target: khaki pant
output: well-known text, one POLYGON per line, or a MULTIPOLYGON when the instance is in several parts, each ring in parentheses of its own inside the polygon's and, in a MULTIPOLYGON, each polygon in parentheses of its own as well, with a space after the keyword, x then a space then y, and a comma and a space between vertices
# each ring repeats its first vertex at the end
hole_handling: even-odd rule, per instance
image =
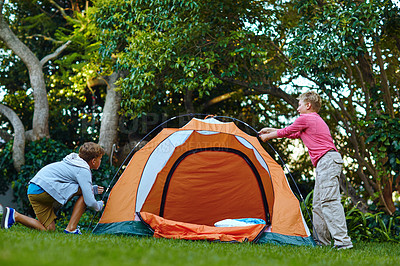
POLYGON ((28 196, 29 200, 38 219, 40 223, 41 223, 47 228, 57 217, 56 212, 61 206, 61 204, 59 203, 46 192, 44 192, 40 194, 29 194, 28 196))
POLYGON ((341 201, 339 181, 340 174, 342 170, 343 161, 341 155, 335 151, 330 151, 320 158, 316 167, 316 176, 313 201, 313 222, 317 236, 314 232, 314 238, 317 242, 317 244, 326 245, 330 245, 332 237, 334 241, 334 245, 347 245, 351 244, 351 240, 347 233, 347 226, 343 206, 341 205, 341 201))

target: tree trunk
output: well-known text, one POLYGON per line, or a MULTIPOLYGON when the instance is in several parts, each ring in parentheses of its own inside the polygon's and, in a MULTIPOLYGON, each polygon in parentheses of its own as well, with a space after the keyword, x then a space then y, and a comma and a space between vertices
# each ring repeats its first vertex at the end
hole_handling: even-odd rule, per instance
POLYGON ((367 205, 364 199, 358 196, 356 191, 352 185, 348 182, 347 181, 345 176, 342 172, 339 179, 340 186, 345 195, 349 197, 353 205, 355 206, 364 213, 366 213, 368 208, 367 209, 367 205))
POLYGON ((391 100, 391 95, 389 87, 389 82, 387 77, 383 59, 382 57, 380 45, 379 44, 375 42, 374 46, 375 50, 376 56, 377 61, 380 68, 381 80, 381 84, 383 95, 383 99, 385 104, 386 112, 390 115, 391 119, 395 117, 392 99, 391 100))
POLYGON ((118 113, 120 109, 121 94, 118 90, 117 92, 115 83, 122 74, 118 72, 115 72, 107 78, 107 92, 101 122, 100 132, 99 139, 99 144, 104 148, 107 155, 110 156, 112 151, 113 144, 117 142, 118 130, 119 117, 118 113))
POLYGON ((388 179, 383 181, 384 187, 382 193, 382 197, 383 197, 382 201, 384 201, 384 204, 387 209, 389 214, 392 215, 396 210, 396 208, 394 204, 392 195, 393 191, 392 184, 392 177, 388 177, 388 179))
POLYGON ((20 171, 21 167, 21 166, 25 164, 24 154, 25 144, 25 130, 22 122, 15 112, 13 110, 2 104, 0 104, 0 113, 4 115, 11 123, 14 129, 14 134, 13 151, 12 155, 14 168, 18 171, 20 171))
MULTIPOLYGON (((0 38, 5 44, 11 50, 22 60, 27 67, 29 72, 29 76, 34 95, 34 111, 32 124, 33 134, 33 141, 45 137, 49 137, 49 129, 48 124, 49 112, 49 108, 46 89, 42 67, 42 65, 39 60, 26 45, 19 40, 11 30, 2 15, 2 9, 0 11, 0 38)), ((1 0, 1 8, 3 3, 1 0)))
POLYGON ((191 90, 186 90, 186 93, 184 99, 185 108, 187 113, 193 113, 195 112, 193 102, 193 91, 191 90))
POLYGON ((33 136, 34 140, 50 137, 49 130, 48 122, 49 116, 49 107, 46 88, 41 64, 37 65, 35 61, 35 63, 28 67, 30 76, 31 86, 33 87, 34 95, 34 111, 32 124, 33 136))

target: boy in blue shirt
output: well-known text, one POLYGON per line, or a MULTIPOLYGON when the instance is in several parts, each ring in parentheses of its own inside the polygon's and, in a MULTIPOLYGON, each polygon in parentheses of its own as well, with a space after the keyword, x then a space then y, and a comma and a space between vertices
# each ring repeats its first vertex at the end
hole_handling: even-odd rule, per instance
POLYGON ((58 209, 74 196, 79 196, 74 206, 70 221, 64 232, 72 234, 82 234, 77 226, 80 219, 87 206, 96 211, 101 211, 104 205, 103 201, 97 201, 94 195, 103 193, 104 188, 99 186, 92 186, 92 180, 91 169, 98 169, 101 163, 101 159, 105 152, 101 146, 92 142, 87 142, 82 145, 79 150, 79 154, 72 153, 65 157, 62 161, 53 163, 44 167, 30 180, 27 194, 38 220, 19 213, 12 208, 6 207, 3 216, 1 223, 1 228, 10 228, 13 224, 18 222, 26 226, 39 230, 55 230, 56 209, 58 209))

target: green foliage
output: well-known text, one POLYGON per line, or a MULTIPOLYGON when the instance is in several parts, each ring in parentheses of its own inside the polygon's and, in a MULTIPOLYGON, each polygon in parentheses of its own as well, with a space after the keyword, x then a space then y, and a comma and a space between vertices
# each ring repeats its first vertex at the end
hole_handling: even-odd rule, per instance
POLYGON ((303 202, 300 202, 300 205, 302 213, 307 225, 311 232, 314 230, 312 222, 312 205, 313 191, 309 192, 311 193, 308 193, 303 202))
POLYGON ((12 163, 12 142, 8 142, 1 150, 0 148, 0 194, 4 194, 9 188, 9 184, 11 183, 12 178, 11 178, 13 170, 14 169, 12 163))
POLYGON ((359 196, 366 200, 379 200, 382 207, 388 212, 394 212, 390 194, 395 189, 399 168, 397 161, 399 152, 397 146, 398 140, 396 118, 400 112, 399 107, 398 85, 400 81, 398 73, 400 53, 398 39, 395 35, 400 29, 399 7, 392 1, 381 0, 375 1, 355 1, 343 0, 325 1, 304 0, 295 2, 300 17, 297 25, 290 29, 290 38, 287 51, 294 68, 293 73, 298 73, 314 82, 323 98, 328 99, 326 112, 321 115, 329 125, 335 136, 335 143, 344 157, 347 164, 345 168, 346 177, 359 196), (391 123, 388 118, 381 118, 381 114, 393 118, 391 123), (378 198, 375 195, 383 195, 384 190, 386 195, 378 198))
POLYGON ((380 115, 374 119, 363 124, 367 127, 367 131, 369 136, 365 143, 370 144, 370 151, 373 157, 379 165, 381 166, 377 168, 383 172, 379 175, 384 176, 391 175, 391 173, 385 173, 383 169, 389 169, 389 171, 394 171, 396 174, 393 180, 394 184, 400 173, 400 118, 391 118, 386 115, 380 115), (383 161, 385 164, 380 163, 383 161))
POLYGON ((384 18, 384 11, 391 4, 386 1, 370 1, 366 2, 342 1, 329 1, 318 4, 314 1, 299 1, 297 5, 299 11, 302 15, 299 26, 294 29, 293 34, 293 40, 289 48, 289 50, 292 55, 297 66, 301 66, 301 70, 318 79, 323 84, 334 87, 340 87, 340 81, 338 78, 346 74, 346 69, 339 66, 343 58, 357 57, 366 53, 373 45, 372 38, 375 38, 382 33, 382 21, 384 18))
MULTIPOLYGON (((21 41, 36 55, 39 60, 49 54, 53 53, 56 48, 60 46, 57 39, 53 36, 58 32, 71 31, 71 25, 67 24, 62 15, 56 11, 53 5, 47 1, 15 0, 10 0, 5 2, 3 13, 4 17, 12 30, 21 41)), ((5 52, 0 53, 0 59, 2 62, 2 67, 0 70, 0 83, 11 95, 16 91, 23 90, 25 91, 30 88, 28 70, 21 60, 5 46, 3 42, 0 42, 0 48, 3 48, 5 52)), ((55 66, 50 63, 43 69, 45 75, 49 75, 55 70, 55 66)), ((66 0, 63 4, 68 14, 72 7, 66 0)))
MULTIPOLYGON (((196 110, 201 110, 207 102, 215 97, 226 94, 235 94, 244 102, 244 95, 259 94, 252 87, 269 87, 274 81, 279 82, 280 76, 285 69, 282 61, 275 57, 276 51, 271 42, 281 30, 271 32, 270 27, 274 27, 276 22, 271 17, 272 11, 266 7, 267 3, 249 0, 237 2, 227 1, 125 1, 108 0, 97 2, 96 22, 101 32, 102 45, 100 50, 103 57, 116 57, 117 68, 124 69, 130 73, 120 83, 123 96, 122 109, 124 113, 133 117, 150 111, 154 105, 167 105, 171 114, 185 112, 185 104, 192 101, 196 110), (270 37, 266 32, 275 35, 270 37)), ((283 14, 287 16, 295 15, 289 7, 283 14)), ((225 111, 220 107, 219 112, 225 111)))
MULTIPOLYGON (((400 213, 396 212, 391 216, 386 214, 383 212, 373 212, 371 209, 370 212, 364 213, 355 206, 353 206, 344 200, 342 202, 344 208, 348 232, 353 242, 357 243, 362 242, 391 242, 400 243, 400 213)), ((306 197, 303 202, 300 203, 301 209, 305 220, 311 232, 314 230, 310 216, 312 216, 312 204, 313 190, 306 197)))
MULTIPOLYGON (((39 60, 52 53, 67 41, 71 41, 70 45, 64 50, 60 56, 46 63, 43 68, 44 75, 46 80, 50 110, 49 125, 52 138, 65 144, 70 148, 88 140, 96 141, 100 122, 99 116, 102 111, 100 107, 104 105, 104 87, 98 87, 88 90, 87 84, 89 80, 108 73, 107 62, 100 60, 98 52, 99 44, 96 38, 97 32, 89 18, 94 9, 90 7, 86 10, 86 3, 79 1, 56 1, 65 12, 69 18, 64 17, 59 11, 54 4, 48 1, 12 0, 4 4, 4 16, 15 34, 34 54, 39 60)), ((22 121, 26 130, 32 129, 28 126, 32 124, 34 101, 27 68, 23 62, 0 41, 0 48, 5 49, 0 55, 2 66, 0 70, 0 84, 1 90, 7 93, 2 102, 15 111, 22 121)), ((0 124, 12 132, 12 127, 4 117, 0 117, 0 124)))
POLYGON ((360 241, 377 242, 400 242, 400 214, 398 211, 391 216, 386 214, 382 212, 374 213, 364 213, 355 207, 351 207, 353 208, 346 210, 346 219, 348 228, 348 232, 353 241, 360 242, 360 241))

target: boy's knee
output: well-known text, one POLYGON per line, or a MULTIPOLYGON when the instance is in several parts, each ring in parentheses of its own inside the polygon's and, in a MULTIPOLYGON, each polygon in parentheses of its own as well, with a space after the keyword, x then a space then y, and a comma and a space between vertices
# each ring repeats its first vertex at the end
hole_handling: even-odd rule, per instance
POLYGON ((79 187, 77 192, 74 194, 73 193, 73 197, 76 196, 82 196, 82 191, 80 187, 79 187))
POLYGON ((51 231, 55 231, 56 227, 55 226, 55 221, 51 222, 53 223, 49 223, 51 224, 47 226, 46 230, 51 231))

